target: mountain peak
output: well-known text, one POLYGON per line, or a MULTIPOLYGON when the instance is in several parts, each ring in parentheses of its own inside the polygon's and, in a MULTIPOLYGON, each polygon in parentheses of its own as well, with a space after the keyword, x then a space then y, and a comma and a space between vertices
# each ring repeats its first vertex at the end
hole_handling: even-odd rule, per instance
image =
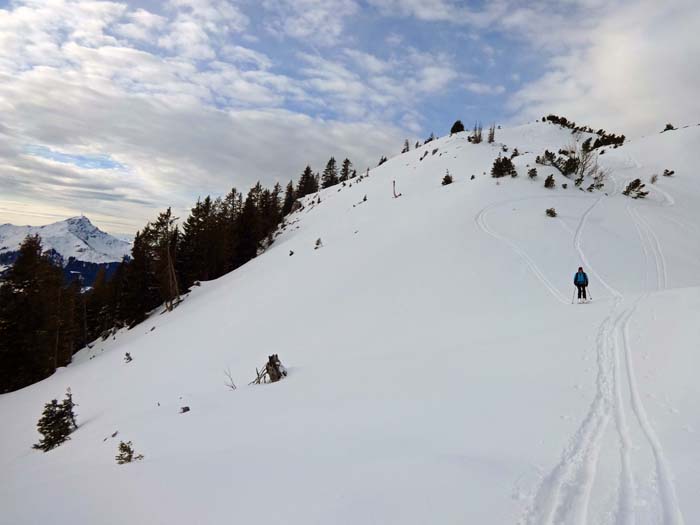
POLYGON ((53 249, 67 261, 71 258, 84 262, 99 263, 119 262, 130 253, 130 244, 103 231, 93 224, 88 217, 81 215, 39 227, 17 227, 10 225, 0 226, 0 253, 16 251, 21 243, 27 235, 38 234, 42 239, 43 246, 45 250, 53 249))
POLYGON ((70 226, 77 227, 83 229, 87 228, 94 229, 99 229, 95 227, 88 217, 83 215, 67 218, 64 222, 70 226))

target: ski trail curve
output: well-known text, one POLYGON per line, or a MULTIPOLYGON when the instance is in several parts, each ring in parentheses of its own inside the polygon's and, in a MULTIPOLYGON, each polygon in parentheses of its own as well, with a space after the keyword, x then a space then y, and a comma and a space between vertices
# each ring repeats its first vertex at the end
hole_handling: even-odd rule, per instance
POLYGON ((486 207, 479 212, 475 219, 476 223, 480 229, 489 235, 506 244, 523 259, 528 267, 535 276, 554 297, 559 301, 565 304, 569 302, 554 284, 550 282, 531 257, 511 240, 493 231, 488 225, 486 218, 489 212, 496 207, 505 204, 510 201, 502 203, 496 203, 486 207))
POLYGON ((574 246, 581 260, 589 270, 612 295, 617 298, 622 298, 620 292, 608 284, 606 280, 596 271, 595 267, 591 264, 582 248, 582 236, 589 217, 592 212, 602 200, 605 196, 600 196, 584 213, 581 218, 574 236, 574 246))

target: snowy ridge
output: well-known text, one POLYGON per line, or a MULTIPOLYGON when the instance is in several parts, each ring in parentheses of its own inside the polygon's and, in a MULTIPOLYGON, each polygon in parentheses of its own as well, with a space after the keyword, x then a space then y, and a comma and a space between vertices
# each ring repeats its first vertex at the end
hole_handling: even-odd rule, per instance
POLYGON ((78 261, 100 264, 104 263, 119 262, 130 253, 131 244, 102 231, 91 223, 87 217, 81 216, 71 218, 44 226, 16 226, 9 224, 0 224, 0 256, 7 253, 17 251, 23 240, 29 235, 40 235, 42 243, 44 251, 54 250, 62 257, 64 265, 72 258, 78 261))
POLYGON ((442 138, 392 159, 363 178, 310 195, 265 253, 232 273, 195 289, 178 308, 76 354, 74 363, 43 382, 0 398, 0 470, 0 504, 8 523, 225 523, 361 523, 606 524, 700 524, 700 471, 689 466, 700 464, 700 385, 697 380, 697 342, 700 338, 700 181, 700 126, 647 137, 604 152, 599 161, 612 172, 603 192, 582 192, 553 168, 538 165, 535 181, 525 176, 537 155, 569 145, 576 137, 556 125, 538 123, 496 131, 496 144, 470 144, 464 133, 442 138), (45 455, 29 449, 38 438, 35 425, 44 403, 72 387, 81 426, 70 441, 45 455), (248 386, 254 371, 274 352, 289 369, 289 377, 274 385, 248 386), (488 175, 493 159, 518 147, 517 177, 495 180, 488 175), (573 273, 582 264, 588 273, 594 302, 573 306, 573 273), (113 458, 121 438, 146 457, 138 464, 117 466, 113 458), (640 177, 651 193, 645 200, 633 200, 620 194, 628 182, 640 177), (40 487, 52 486, 40 507, 30 497, 40 487), (227 391, 223 371, 229 367, 239 389, 227 391), (668 168, 676 173, 651 185, 648 178, 668 168), (542 187, 549 173, 557 179, 555 190, 542 187), (447 169, 456 182, 440 186, 447 169), (115 492, 130 504, 114 506, 115 492), (549 207, 557 208, 556 219, 544 215, 549 207), (392 181, 402 197, 392 198, 392 181))

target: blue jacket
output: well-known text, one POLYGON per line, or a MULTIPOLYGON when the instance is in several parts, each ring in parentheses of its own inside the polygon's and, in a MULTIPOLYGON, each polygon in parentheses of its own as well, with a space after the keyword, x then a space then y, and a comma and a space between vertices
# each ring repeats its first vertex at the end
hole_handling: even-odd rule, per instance
POLYGON ((586 273, 582 271, 575 273, 574 280, 574 284, 578 286, 588 286, 588 278, 586 273))

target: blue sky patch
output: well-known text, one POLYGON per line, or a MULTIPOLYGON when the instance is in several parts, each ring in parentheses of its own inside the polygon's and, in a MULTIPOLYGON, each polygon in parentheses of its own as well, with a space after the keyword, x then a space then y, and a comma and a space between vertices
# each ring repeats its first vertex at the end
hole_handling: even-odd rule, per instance
POLYGON ((109 155, 102 154, 88 155, 72 154, 53 150, 49 147, 38 145, 27 145, 24 149, 26 153, 32 156, 38 157, 62 163, 69 164, 85 169, 125 169, 125 166, 116 161, 109 155))

